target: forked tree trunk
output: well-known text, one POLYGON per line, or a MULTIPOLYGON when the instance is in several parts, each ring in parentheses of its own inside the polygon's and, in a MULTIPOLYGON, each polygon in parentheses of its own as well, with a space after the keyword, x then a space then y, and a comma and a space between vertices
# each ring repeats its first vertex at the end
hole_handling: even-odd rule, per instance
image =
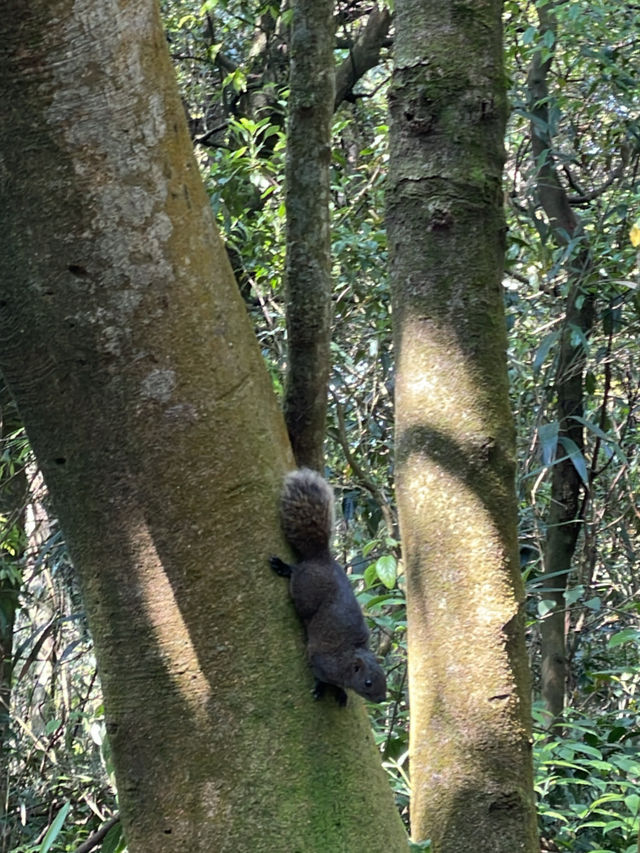
POLYGON ((46 479, 81 582, 101 676, 123 822, 130 851, 399 851, 406 843, 361 703, 352 699, 347 710, 311 701, 301 633, 282 583, 268 568, 269 554, 286 552, 278 530, 277 501, 282 473, 293 464, 282 419, 200 181, 155 5, 147 0, 36 0, 4 9, 0 59, 0 209, 0 361, 46 479))
POLYGON ((514 432, 508 394, 505 327, 501 283, 504 237, 501 184, 506 103, 502 60, 501 5, 497 0, 469 0, 455 3, 432 0, 397 0, 394 69, 390 100, 391 119, 388 224, 393 294, 394 339, 397 356, 396 417, 396 475, 400 525, 407 581, 411 719, 412 835, 417 840, 431 838, 433 853, 509 853, 538 850, 532 780, 529 678, 523 628, 523 587, 519 570, 516 525, 514 432))

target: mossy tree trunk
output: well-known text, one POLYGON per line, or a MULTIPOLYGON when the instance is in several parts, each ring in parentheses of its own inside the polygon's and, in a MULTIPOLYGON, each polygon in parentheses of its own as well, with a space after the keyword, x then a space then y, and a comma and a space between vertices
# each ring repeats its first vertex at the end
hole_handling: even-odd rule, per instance
POLYGON ((50 490, 82 587, 101 677, 123 821, 129 851, 400 851, 406 842, 360 701, 352 700, 346 710, 309 698, 312 681, 305 659, 301 632, 283 583, 268 569, 268 555, 286 552, 278 527, 277 499, 283 473, 293 464, 283 423, 199 177, 155 4, 142 0, 37 0, 5 11, 0 56, 0 204, 4 215, 0 246, 0 362, 50 490))
POLYGON ((532 778, 529 679, 523 627, 523 589, 518 562, 514 476, 514 433, 508 395, 505 328, 501 284, 504 237, 501 184, 506 103, 502 57, 501 4, 495 0, 444 3, 433 0, 397 0, 393 79, 390 95, 390 171, 387 197, 397 374, 396 399, 396 472, 399 516, 407 582, 411 722, 412 834, 416 840, 431 839, 434 853, 535 851, 537 844, 532 778))
POLYGON ((330 360, 331 324, 331 256, 329 198, 329 170, 331 159, 331 125, 335 93, 333 0, 293 0, 290 47, 291 55, 289 114, 287 137, 286 188, 287 235, 286 240, 286 272, 288 360, 284 409, 288 432, 298 465, 322 470, 330 360))

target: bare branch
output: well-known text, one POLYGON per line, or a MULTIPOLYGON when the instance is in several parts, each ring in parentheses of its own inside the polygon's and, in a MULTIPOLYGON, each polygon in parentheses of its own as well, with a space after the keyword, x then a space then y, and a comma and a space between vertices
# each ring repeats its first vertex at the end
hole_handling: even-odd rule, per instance
POLYGON ((341 64, 336 73, 336 91, 334 108, 338 107, 342 101, 352 99, 352 90, 357 81, 370 69, 378 63, 381 48, 386 42, 392 16, 388 10, 374 6, 362 31, 350 50, 349 55, 341 64))
POLYGON ((101 843, 112 827, 119 823, 120 819, 120 815, 118 814, 111 818, 101 827, 80 845, 80 846, 76 848, 75 853, 88 853, 101 843))

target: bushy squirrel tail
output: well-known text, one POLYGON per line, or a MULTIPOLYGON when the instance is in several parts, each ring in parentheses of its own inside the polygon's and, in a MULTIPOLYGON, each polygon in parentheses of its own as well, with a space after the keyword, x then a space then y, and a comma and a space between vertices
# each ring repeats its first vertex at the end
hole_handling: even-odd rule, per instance
POLYGON ((306 468, 290 472, 285 478, 281 498, 281 523, 287 541, 304 560, 324 553, 328 550, 333 530, 334 498, 332 489, 319 473, 306 468))

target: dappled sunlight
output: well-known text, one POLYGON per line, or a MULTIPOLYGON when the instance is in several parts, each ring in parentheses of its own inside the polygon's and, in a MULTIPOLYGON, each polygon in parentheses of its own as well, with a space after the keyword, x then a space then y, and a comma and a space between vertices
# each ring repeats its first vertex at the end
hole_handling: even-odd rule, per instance
MULTIPOLYGON (((455 618, 456 603, 461 604, 474 627, 502 625, 514 615, 513 593, 507 574, 495 571, 508 560, 498 526, 501 521, 492 512, 488 491, 497 487, 484 473, 488 455, 495 446, 490 409, 478 401, 483 396, 477 378, 467 367, 468 358, 461 350, 456 337, 426 319, 406 318, 396 393, 399 420, 398 449, 403 460, 398 479, 405 557, 430 567, 413 581, 422 585, 429 573, 429 592, 438 591, 438 600, 425 606, 443 608, 455 618)), ((424 602, 425 590, 420 589, 419 599, 424 602)))
POLYGON ((396 391, 398 414, 403 429, 424 425, 427 421, 430 428, 447 431, 454 430, 457 435, 469 431, 473 432, 483 429, 482 412, 477 412, 478 380, 468 368, 469 358, 460 349, 458 336, 425 318, 407 317, 404 322, 402 346, 400 350, 396 391))
POLYGON ((517 811, 525 800, 520 798, 516 753, 528 762, 528 731, 522 712, 521 694, 513 668, 514 633, 520 630, 518 596, 511 580, 507 550, 498 525, 473 478, 465 479, 460 470, 449 470, 446 459, 434 460, 422 447, 405 458, 398 493, 407 576, 407 595, 409 682, 413 725, 410 730, 410 753, 413 778, 421 781, 413 791, 413 806, 417 814, 432 813, 435 800, 446 812, 448 800, 483 790, 489 784, 485 805, 489 811, 506 797, 517 811))
MULTIPOLYGON (((405 555, 408 566, 410 641, 431 644, 433 639, 428 638, 435 610, 439 612, 438 625, 446 625, 446 634, 437 634, 438 656, 429 660, 428 691, 433 702, 440 701, 442 691, 458 690, 458 679, 452 676, 456 667, 468 673, 468 660, 474 661, 471 671, 483 671, 483 681, 471 681, 464 688, 470 696, 478 691, 488 697, 499 689, 502 693, 510 679, 506 654, 497 662, 495 649, 505 645, 502 631, 517 613, 518 607, 506 572, 498 569, 506 560, 498 531, 482 499, 456 476, 428 458, 412 456, 401 479, 405 555), (441 681, 436 693, 432 685, 441 681)), ((425 682, 420 678, 420 683, 412 686, 413 694, 422 693, 425 682)))
MULTIPOLYGON (((413 719, 429 721, 430 737, 427 745, 422 727, 416 726, 411 733, 412 766, 424 765, 433 783, 462 757, 461 763, 473 776, 487 743, 502 744, 514 735, 510 727, 519 714, 520 699, 511 661, 514 627, 518 622, 519 598, 511 568, 511 522, 504 509, 509 483, 504 474, 508 465, 507 429, 497 434, 495 413, 490 401, 483 402, 487 392, 455 335, 425 319, 407 318, 403 331, 402 351, 397 383, 398 433, 397 490, 407 582, 409 678, 413 719)), ((517 736, 525 742, 524 728, 517 736)))
POLYGON ((495 523, 481 497, 454 472, 449 471, 442 465, 416 453, 408 462, 403 478, 402 490, 412 497, 403 508, 408 517, 406 544, 410 546, 412 537, 426 544, 420 546, 421 555, 428 564, 435 565, 437 573, 435 583, 444 597, 438 606, 447 607, 449 598, 463 597, 469 610, 474 610, 482 623, 489 623, 502 613, 504 594, 510 591, 506 588, 496 588, 495 567, 504 561, 503 550, 495 523), (464 543, 464 565, 460 562, 461 543, 464 543), (483 567, 491 571, 491 575, 484 573, 483 567))
POLYGON ((132 557, 138 567, 137 578, 142 599, 141 603, 157 646, 158 654, 165 667, 168 678, 174 685, 178 693, 195 718, 202 722, 207 720, 206 708, 211 689, 198 663, 198 656, 176 598, 175 594, 146 525, 140 525, 129 543, 132 557))

